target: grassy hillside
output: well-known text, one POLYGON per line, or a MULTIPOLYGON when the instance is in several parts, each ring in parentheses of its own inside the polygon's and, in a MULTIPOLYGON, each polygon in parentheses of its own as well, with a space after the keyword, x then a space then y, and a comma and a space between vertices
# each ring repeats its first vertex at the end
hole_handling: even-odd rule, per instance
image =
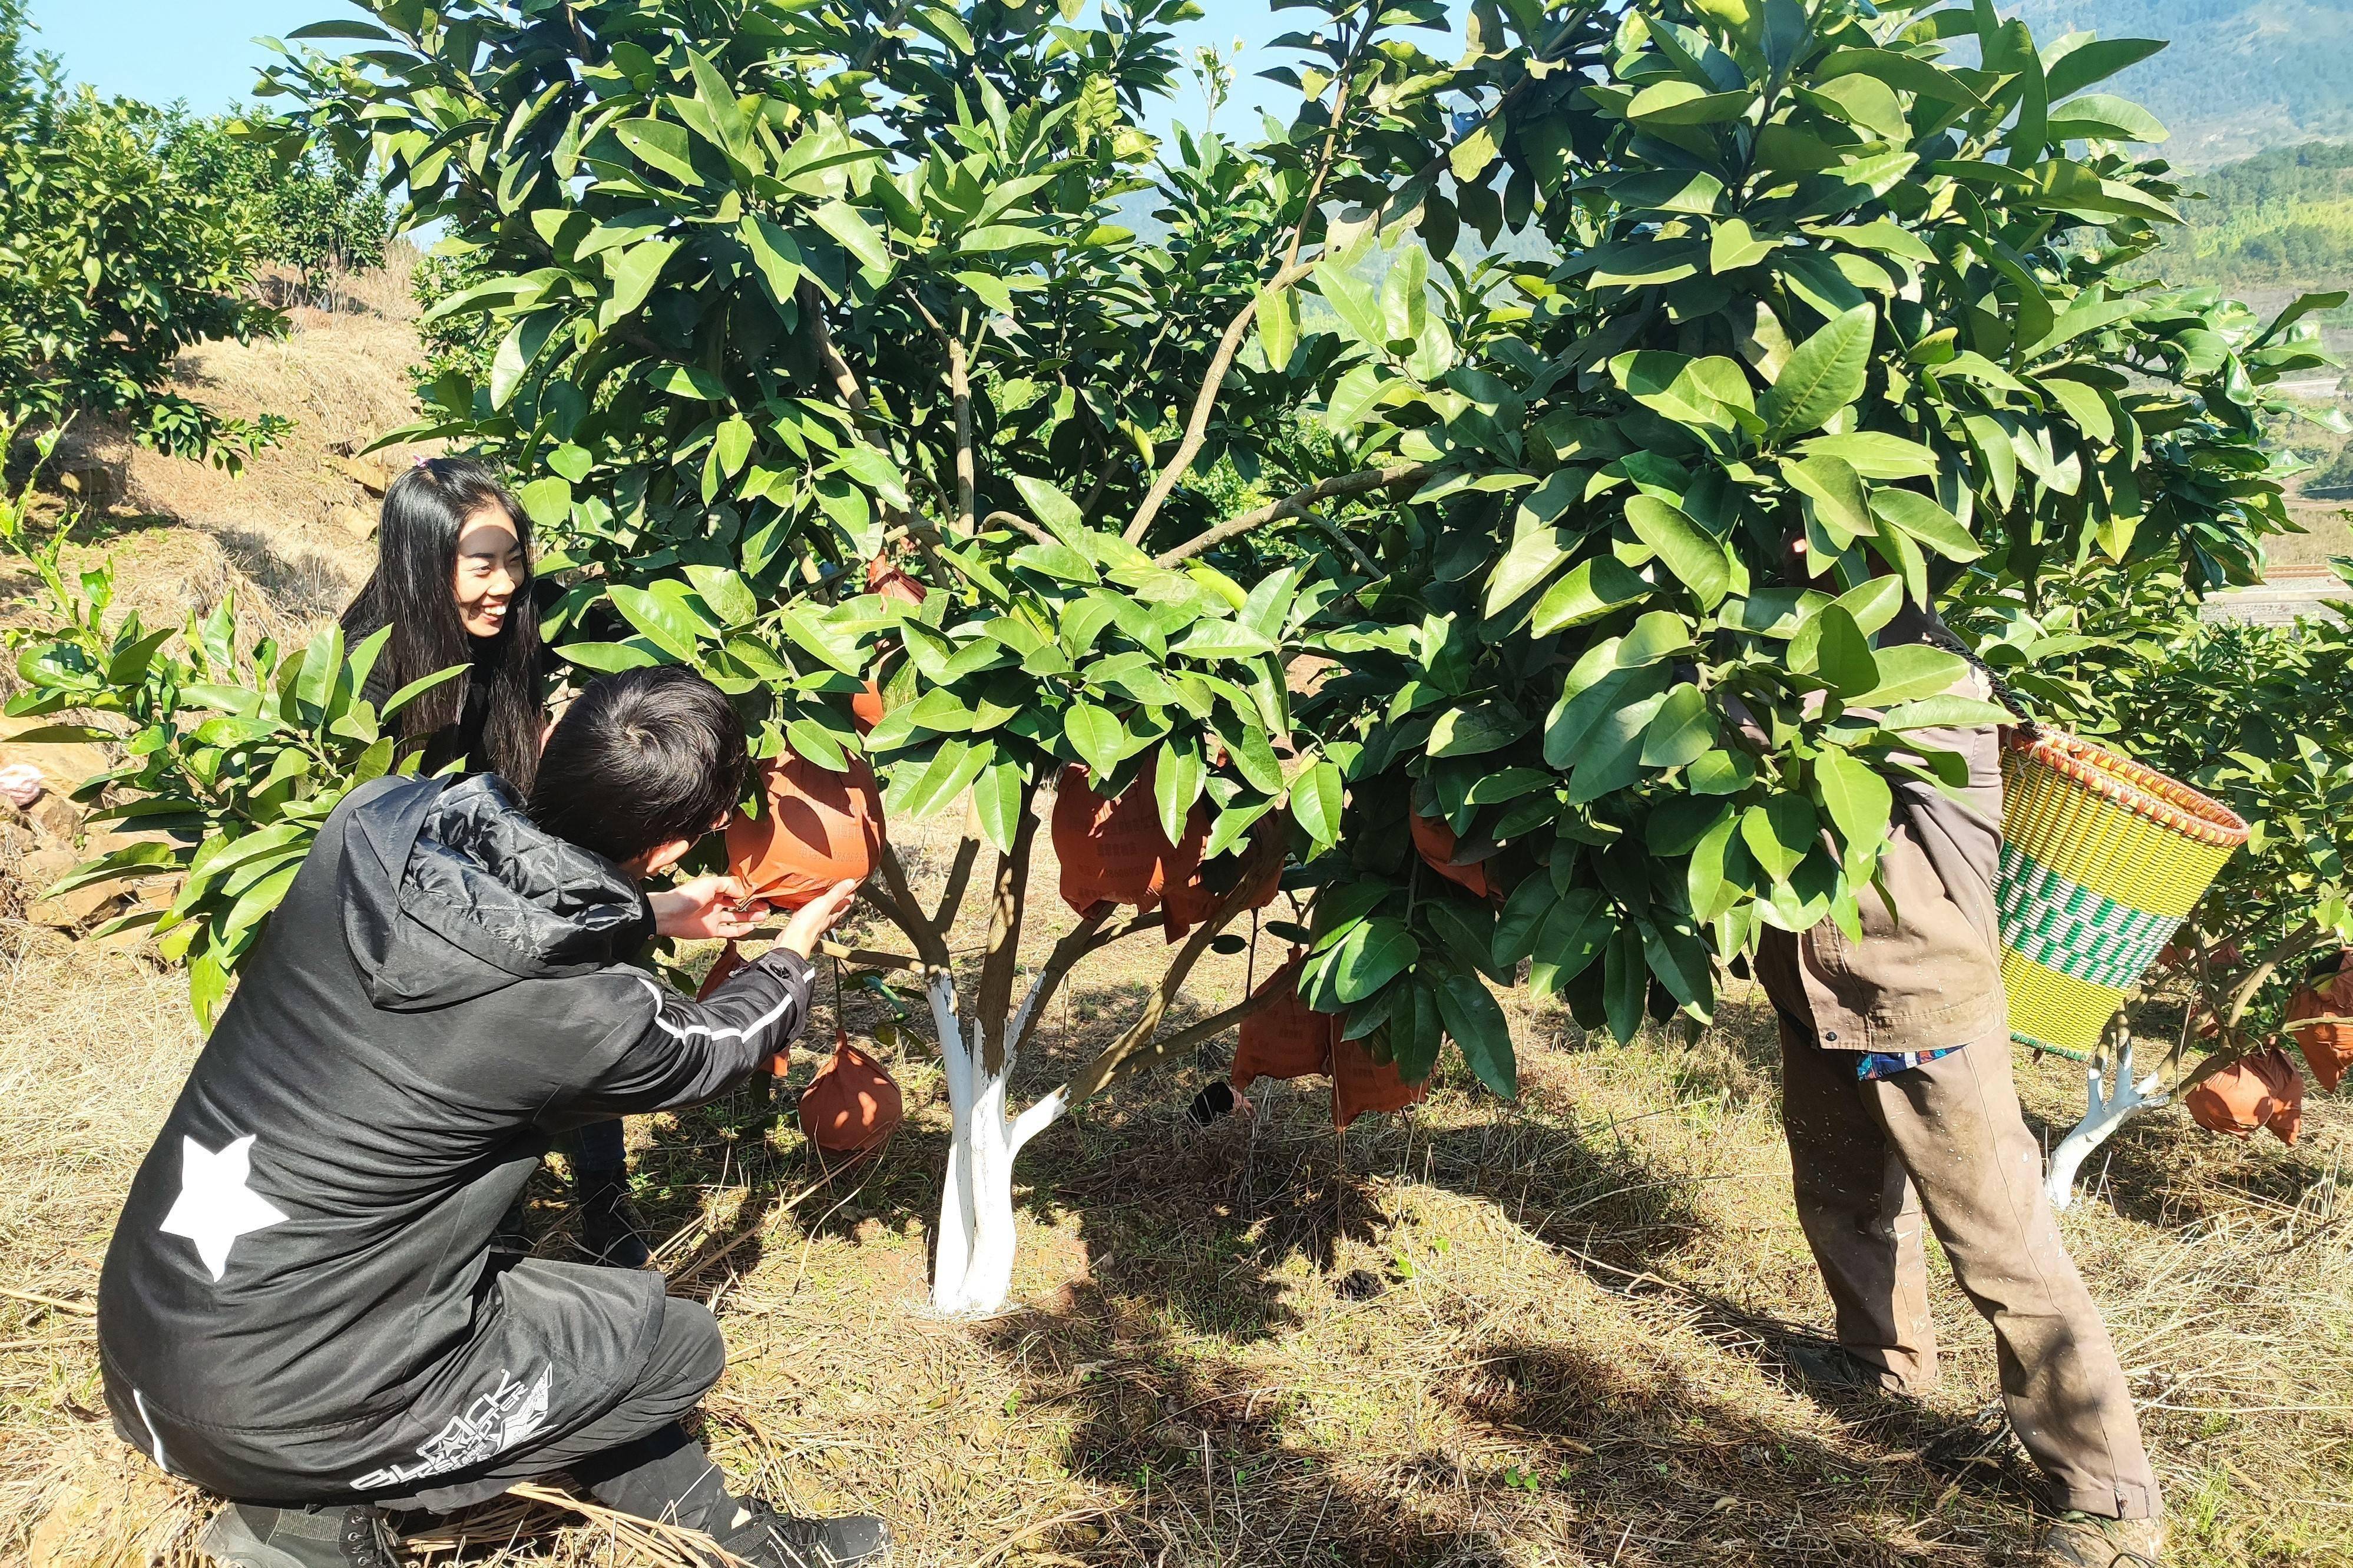
POLYGON ((2353 145, 2316 142, 2268 151, 2187 181, 2189 190, 2204 197, 2183 205, 2189 227, 2165 247, 2158 265, 2170 281, 2215 283, 2239 294, 2274 289, 2344 288, 2353 279, 2353 145))
POLYGON ((2171 47, 2122 73, 2103 88, 2141 101, 2173 131, 2168 153, 2189 167, 2207 167, 2272 147, 2316 137, 2353 135, 2353 0, 2028 0, 2000 9, 2025 18, 2045 48, 2069 31, 2170 40, 2171 47))

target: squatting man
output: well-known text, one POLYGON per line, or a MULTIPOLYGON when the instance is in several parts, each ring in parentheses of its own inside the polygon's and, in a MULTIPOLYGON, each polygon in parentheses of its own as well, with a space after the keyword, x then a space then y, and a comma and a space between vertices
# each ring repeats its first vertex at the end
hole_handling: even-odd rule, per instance
POLYGON ((667 1296, 658 1272, 565 1264, 492 1251, 493 1232, 557 1133, 600 1118, 692 1107, 723 1096, 802 1032, 808 1008, 811 952, 856 890, 844 881, 792 916, 776 946, 698 1004, 629 963, 651 935, 740 935, 762 910, 717 876, 648 897, 640 883, 676 866, 740 799, 748 757, 742 724, 720 690, 690 671, 628 671, 589 687, 550 736, 526 805, 497 775, 383 779, 357 788, 330 816, 136 1177, 103 1268, 98 1321, 106 1394, 119 1432, 161 1468, 233 1500, 202 1542, 214 1561, 244 1568, 393 1568, 398 1551, 387 1510, 457 1510, 560 1469, 612 1509, 704 1531, 729 1553, 764 1568, 818 1568, 880 1559, 890 1542, 880 1519, 798 1520, 726 1491, 723 1478, 681 1424, 724 1367, 722 1333, 707 1308, 667 1296))

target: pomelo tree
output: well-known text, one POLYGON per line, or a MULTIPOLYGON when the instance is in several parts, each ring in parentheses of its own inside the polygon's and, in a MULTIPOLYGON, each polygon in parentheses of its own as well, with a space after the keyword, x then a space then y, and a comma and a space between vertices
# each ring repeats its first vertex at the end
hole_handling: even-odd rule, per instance
MULTIPOLYGON (((1298 439, 1297 422, 1345 380, 1340 338, 1300 335, 1297 288, 1361 258, 1369 237, 1430 222, 1436 182, 1495 132, 1493 113, 1449 114, 1456 78, 1514 68, 1499 37, 1458 73, 1408 40, 1445 24, 1439 5, 1331 4, 1301 46, 1306 101, 1294 123, 1252 146, 1181 130, 1164 149, 1139 121, 1176 79, 1167 25, 1197 14, 1187 0, 1110 6, 1082 26, 1077 6, 681 5, 419 5, 398 0, 295 37, 359 43, 352 55, 293 57, 275 76, 304 131, 379 166, 415 222, 442 222, 481 279, 439 308, 484 317, 498 344, 486 382, 446 376, 409 438, 441 435, 497 452, 529 480, 522 494, 574 579, 556 631, 607 605, 629 636, 557 640, 583 669, 690 662, 740 699, 763 754, 881 772, 894 820, 972 806, 944 900, 926 909, 887 849, 870 900, 905 933, 930 994, 955 1119, 934 1295, 945 1310, 999 1303, 1012 1269, 1012 1162, 1023 1142, 1086 1096, 1234 1023, 1247 999, 1181 1031, 1164 1026, 1187 972, 1285 865, 1328 851, 1341 829, 1343 774, 1287 673, 1302 654, 1335 652, 1372 586, 1359 522, 1434 471, 1379 441, 1298 439), (1188 862, 1191 925, 1155 991, 1113 1046, 1068 1084, 1017 1114, 1008 1080, 1040 1006, 1088 952, 1176 921, 1095 900, 1020 995, 1017 963, 1044 789, 1149 801, 1149 818, 1188 862), (989 934, 976 988, 960 995, 944 938, 984 854, 989 934), (871 678, 888 678, 889 713, 861 737, 850 703, 871 678)), ((1392 272, 1388 309, 1424 321, 1423 272, 1392 272)), ((1546 37, 1594 29, 1591 11, 1523 18, 1546 37)), ((1462 353, 1439 327, 1422 352, 1434 374, 1462 353)))

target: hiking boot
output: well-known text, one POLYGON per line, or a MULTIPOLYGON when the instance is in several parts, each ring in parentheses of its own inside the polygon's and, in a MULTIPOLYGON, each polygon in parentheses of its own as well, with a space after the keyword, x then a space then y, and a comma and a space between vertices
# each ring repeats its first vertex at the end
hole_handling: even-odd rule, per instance
POLYGON ((199 1542, 200 1549, 217 1568, 400 1568, 403 1559, 400 1542, 392 1532, 381 1510, 370 1505, 341 1504, 284 1509, 234 1502, 209 1525, 199 1542))
POLYGON ((877 1568, 888 1559, 892 1542, 886 1522, 878 1517, 860 1515, 826 1520, 804 1520, 779 1513, 759 1500, 741 1500, 735 1524, 724 1531, 712 1531, 713 1539, 727 1551, 761 1568, 846 1568, 851 1564, 868 1564, 877 1568))
POLYGON ((522 1199, 519 1197, 502 1214, 494 1230, 490 1247, 491 1253, 523 1257, 531 1254, 532 1247, 525 1225, 525 1213, 522 1199))
POLYGON ((1893 1373, 1870 1363, 1841 1345, 1792 1341, 1784 1347, 1790 1370, 1813 1386, 1831 1391, 1893 1394, 1904 1392, 1902 1383, 1893 1373))
POLYGON ((2044 1540, 2044 1549, 2052 1562, 2073 1568, 2160 1568, 2165 1530, 2160 1521, 2153 1519, 2119 1520, 2070 1510, 2052 1524, 2044 1540))
POLYGON ((626 1172, 586 1172, 578 1176, 582 1247, 596 1262, 616 1268, 642 1268, 651 1260, 651 1251, 640 1235, 644 1223, 630 1202, 626 1172))

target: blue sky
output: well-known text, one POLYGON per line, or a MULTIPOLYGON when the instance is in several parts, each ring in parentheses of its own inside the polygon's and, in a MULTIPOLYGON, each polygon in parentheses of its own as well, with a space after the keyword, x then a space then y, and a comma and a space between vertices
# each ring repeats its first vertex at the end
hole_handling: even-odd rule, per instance
MULTIPOLYGON (((31 13, 40 33, 37 46, 62 57, 71 77, 108 92, 164 103, 184 99, 199 111, 216 111, 246 98, 268 53, 253 39, 284 33, 310 22, 357 15, 353 8, 332 0, 33 0, 31 13)), ((1235 98, 1220 123, 1232 134, 1250 127, 1236 122, 1256 104, 1273 105, 1287 97, 1287 89, 1251 76, 1274 59, 1261 51, 1265 41, 1313 19, 1313 12, 1273 12, 1263 0, 1204 0, 1207 16, 1183 29, 1186 48, 1207 43, 1227 49, 1238 36, 1247 45, 1235 98)), ((1202 106, 1198 95, 1188 90, 1175 107, 1176 118, 1198 126, 1202 106)))

